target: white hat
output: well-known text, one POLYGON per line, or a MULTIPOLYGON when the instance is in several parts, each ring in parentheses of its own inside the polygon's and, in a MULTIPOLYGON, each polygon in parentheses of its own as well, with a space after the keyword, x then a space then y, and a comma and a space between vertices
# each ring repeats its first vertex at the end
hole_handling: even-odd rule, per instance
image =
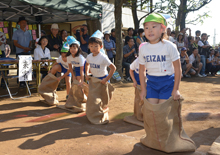
POLYGON ((109 31, 105 31, 104 34, 105 36, 105 34, 109 34, 110 36, 110 32, 109 31))
POLYGON ((55 23, 51 25, 51 29, 59 29, 58 24, 55 24, 55 23))

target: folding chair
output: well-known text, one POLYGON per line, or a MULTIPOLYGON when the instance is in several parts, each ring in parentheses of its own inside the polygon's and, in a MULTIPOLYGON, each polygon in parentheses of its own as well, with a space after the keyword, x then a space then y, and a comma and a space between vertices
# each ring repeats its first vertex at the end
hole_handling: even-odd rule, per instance
MULTIPOLYGON (((14 100, 24 98, 30 97, 31 95, 31 94, 27 81, 25 81, 25 82, 28 92, 29 95, 21 97, 14 98, 13 95, 17 95, 17 94, 19 91, 20 87, 18 87, 18 91, 15 93, 13 94, 12 95, 7 83, 8 79, 16 79, 20 77, 16 75, 7 76, 9 75, 6 76, 4 70, 2 73, 2 77, 3 79, 8 92, 9 93, 5 95, 1 95, 0 97, 9 96, 10 96, 10 98, 14 100)), ((15 60, 17 59, 9 58, 1 58, 0 60, 15 60)), ((1 66, 6 67, 11 65, 13 64, 4 64, 1 66)))

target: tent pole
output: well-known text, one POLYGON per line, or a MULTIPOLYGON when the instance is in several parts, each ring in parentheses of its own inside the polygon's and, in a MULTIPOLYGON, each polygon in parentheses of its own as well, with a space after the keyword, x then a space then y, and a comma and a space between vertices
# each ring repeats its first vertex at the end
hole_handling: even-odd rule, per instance
POLYGON ((39 38, 41 38, 41 24, 38 24, 39 34, 39 38))

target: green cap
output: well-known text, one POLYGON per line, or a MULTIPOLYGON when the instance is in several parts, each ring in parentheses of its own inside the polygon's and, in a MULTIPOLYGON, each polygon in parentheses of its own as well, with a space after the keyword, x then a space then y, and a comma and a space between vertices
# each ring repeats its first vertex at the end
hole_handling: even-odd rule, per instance
POLYGON ((155 22, 160 23, 166 26, 167 26, 167 22, 165 18, 161 15, 157 13, 152 13, 146 17, 144 23, 149 22, 155 22))
POLYGON ((69 46, 67 42, 64 42, 64 43, 61 49, 61 52, 66 53, 69 51, 69 46))

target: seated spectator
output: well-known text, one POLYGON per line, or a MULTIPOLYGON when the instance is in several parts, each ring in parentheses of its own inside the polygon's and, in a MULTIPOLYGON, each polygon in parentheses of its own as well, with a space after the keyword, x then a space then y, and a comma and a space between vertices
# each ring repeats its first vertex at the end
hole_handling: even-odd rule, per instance
POLYGON ((183 36, 184 38, 183 33, 179 33, 177 38, 177 42, 176 43, 178 51, 181 53, 181 50, 184 46, 184 40, 183 36))
POLYGON ((215 76, 219 70, 220 72, 220 63, 219 52, 217 51, 215 51, 214 56, 214 60, 213 65, 216 66, 216 70, 214 72, 215 76))
POLYGON ((113 29, 112 28, 111 33, 110 39, 114 41, 116 43, 115 33, 115 29, 113 29))
POLYGON ((129 40, 131 39, 129 38, 133 38, 133 34, 134 32, 133 28, 128 28, 127 33, 128 31, 128 36, 125 37, 125 44, 123 45, 127 45, 129 40))
POLYGON ((66 30, 61 30, 60 35, 62 39, 62 43, 64 44, 64 41, 65 43, 68 35, 66 30))
POLYGON ((135 49, 134 44, 134 40, 135 39, 131 38, 128 40, 128 44, 123 47, 123 60, 122 65, 124 69, 125 67, 125 72, 126 78, 124 78, 128 81, 131 81, 130 74, 129 75, 130 65, 137 55, 135 49))
POLYGON ((146 42, 145 37, 144 39, 145 34, 144 33, 144 29, 140 28, 138 31, 138 35, 136 40, 137 48, 139 51, 139 47, 141 43, 146 42))
MULTIPOLYGON (((38 60, 51 59, 50 50, 46 47, 48 43, 48 38, 45 36, 43 36, 43 38, 42 36, 38 42, 38 44, 39 46, 35 48, 34 53, 34 60, 38 60)), ((42 65, 44 69, 42 70, 41 71, 42 75, 43 73, 43 77, 42 80, 47 74, 47 63, 45 63, 42 65)))
POLYGON ((172 31, 171 34, 171 36, 169 36, 169 41, 174 42, 172 43, 176 44, 175 33, 175 31, 172 31))
POLYGON ((188 55, 191 55, 192 54, 193 46, 193 45, 195 41, 194 42, 194 37, 190 36, 188 37, 189 47, 189 48, 187 52, 188 55))
POLYGON ((208 75, 211 71, 212 76, 213 75, 215 75, 216 68, 217 67, 213 65, 214 59, 215 50, 214 49, 210 49, 210 53, 207 58, 206 61, 206 71, 208 75))
POLYGON ((114 57, 115 59, 116 51, 115 53, 116 47, 115 42, 114 41, 110 39, 110 35, 108 31, 107 30, 104 34, 104 39, 103 44, 104 42, 104 47, 106 50, 108 56, 112 63, 113 63, 114 57))
POLYGON ((191 75, 195 75, 199 77, 203 77, 204 76, 200 75, 200 71, 201 71, 203 65, 200 61, 200 55, 198 54, 198 50, 197 48, 193 48, 193 53, 191 54, 189 58, 189 62, 192 66, 192 67, 189 72, 191 75))
POLYGON ((190 78, 192 76, 188 75, 188 73, 192 67, 192 64, 189 63, 189 58, 187 54, 187 50, 184 46, 181 50, 180 58, 182 70, 182 77, 190 78))

